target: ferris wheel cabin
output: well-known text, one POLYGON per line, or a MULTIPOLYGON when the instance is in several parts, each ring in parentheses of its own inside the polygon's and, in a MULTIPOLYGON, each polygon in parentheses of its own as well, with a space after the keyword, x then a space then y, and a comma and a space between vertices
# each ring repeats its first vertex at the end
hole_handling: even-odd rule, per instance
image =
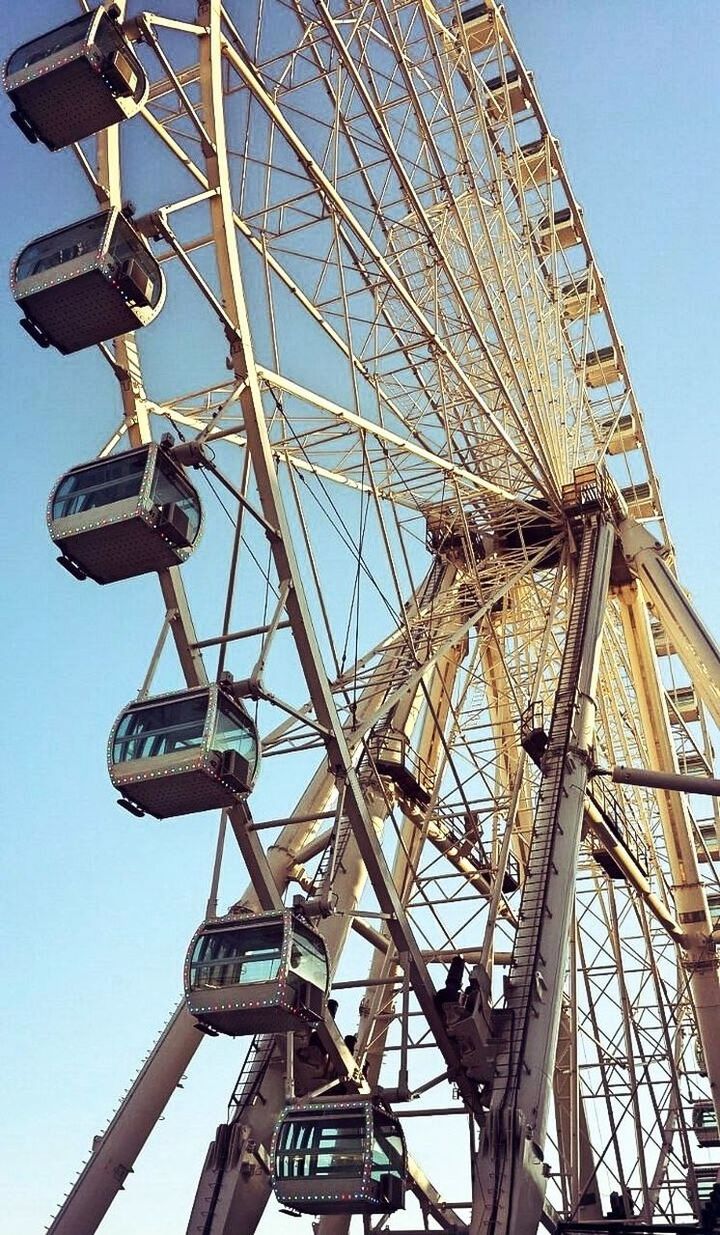
POLYGON ((202 1028, 232 1036, 262 1032, 287 1032, 317 1023, 324 1014, 330 978, 327 954, 322 937, 287 910, 281 913, 209 920, 200 927, 191 941, 186 960, 184 976, 187 1007, 202 1028))
POLYGON ((695 1102, 692 1113, 692 1125, 699 1146, 716 1148, 720 1147, 720 1132, 712 1099, 703 1099, 695 1102))
POLYGON ((696 1218, 702 1225, 702 1230, 711 1232, 717 1230, 717 1224, 710 1219, 716 1218, 720 1207, 720 1165, 716 1162, 711 1164, 696 1165, 689 1173, 687 1179, 688 1190, 687 1194, 696 1218), (697 1208, 693 1188, 693 1182, 697 1190, 697 1208), (706 1218, 711 1220, 705 1222, 706 1218))
POLYGON ((27 138, 33 142, 40 140, 51 150, 57 150, 97 133, 135 114, 147 100, 150 81, 118 22, 101 6, 21 45, 9 58, 4 68, 4 86, 14 106, 12 118, 27 138))
POLYGON ((117 208, 112 208, 32 241, 22 250, 13 267, 11 285, 14 297, 25 314, 21 324, 40 346, 54 345, 64 355, 127 333, 150 323, 162 308, 165 295, 165 280, 159 264, 138 232, 117 208))
POLYGON ((182 564, 190 554, 201 532, 202 514, 199 496, 178 464, 162 446, 153 443, 77 466, 59 478, 48 503, 48 524, 51 537, 62 553, 58 560, 79 578, 88 576, 103 584, 182 564))
POLYGON ((317 1214, 387 1214, 404 1207, 407 1162, 404 1137, 398 1119, 369 1097, 352 1097, 329 1103, 314 1103, 285 1110, 277 1126, 273 1146, 273 1189, 277 1200, 302 1213, 317 1214))
POLYGON ((495 23, 496 11, 493 0, 482 0, 478 3, 473 3, 461 7, 461 18, 468 44, 468 48, 471 54, 478 54, 493 44, 496 36, 496 27, 495 23))
POLYGON ((260 760, 260 745, 256 726, 243 704, 220 686, 213 684, 131 703, 118 717, 108 742, 108 760, 111 782, 122 794, 122 798, 140 810, 160 818, 232 806, 243 800, 251 791, 257 776, 260 760))

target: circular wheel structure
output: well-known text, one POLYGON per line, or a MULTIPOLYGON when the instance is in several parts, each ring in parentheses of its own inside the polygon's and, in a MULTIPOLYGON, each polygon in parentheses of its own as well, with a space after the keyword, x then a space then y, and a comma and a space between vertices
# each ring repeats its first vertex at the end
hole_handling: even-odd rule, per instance
MULTIPOLYGON (((168 297, 156 323, 99 346, 118 379, 124 413, 104 457, 156 441, 201 495, 206 529, 191 563, 160 568, 159 638, 139 699, 214 683, 241 701, 263 740, 260 776, 224 803, 210 911, 268 915, 292 905, 325 940, 338 1007, 311 1029, 237 1042, 239 1079, 200 1180, 188 1231, 227 1235, 263 1229, 274 1128, 287 1105, 364 1094, 400 1116, 409 1148, 406 1206, 389 1227, 533 1235, 542 1219, 549 1230, 606 1231, 608 1218, 654 1224, 710 1222, 720 1137, 710 1089, 720 1093, 718 969, 710 932, 720 897, 716 801, 614 782, 606 773, 618 765, 711 775, 705 706, 719 719, 717 669, 677 585, 643 421, 584 222, 533 84, 497 5, 367 0, 166 1, 149 14, 131 3, 118 19, 150 82, 138 114, 74 147, 101 209, 121 208, 164 271, 168 297), (214 904, 223 854, 237 844, 250 876, 229 906, 214 904)), ((95 1231, 198 1046, 212 1051, 183 1002, 51 1225, 53 1235, 95 1231)), ((339 1235, 350 1224, 352 1205, 319 1218, 319 1235, 339 1235)))

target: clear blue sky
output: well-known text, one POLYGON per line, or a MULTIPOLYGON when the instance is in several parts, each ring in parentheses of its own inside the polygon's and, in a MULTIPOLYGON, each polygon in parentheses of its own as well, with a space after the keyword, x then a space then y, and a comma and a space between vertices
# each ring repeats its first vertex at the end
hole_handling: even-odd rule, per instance
MULTIPOLYGON (((6 715, 4 734, 6 1009, 3 1020, 5 1214, 8 1234, 29 1235, 41 1230, 179 994, 184 947, 202 914, 212 859, 211 832, 184 819, 160 828, 138 823, 116 808, 105 768, 105 743, 111 721, 140 685, 160 619, 159 599, 152 578, 110 590, 78 585, 56 566, 44 522, 47 493, 59 472, 96 452, 120 415, 117 391, 100 357, 89 352, 66 358, 38 350, 17 326, 18 314, 7 292, 0 300, 6 479, 1 489, 5 603, 6 715)), ((716 502, 718 455, 717 364, 719 261, 717 231, 720 15, 716 0, 604 0, 508 0, 507 12, 563 151, 607 284, 642 406, 683 581, 716 631, 720 628, 717 544, 720 527, 716 502)), ((221 1041, 205 1047, 103 1228, 104 1235, 174 1235, 183 1230, 200 1163, 231 1086, 238 1055, 221 1041)), ((31 148, 7 119, 0 128, 4 189, 0 254, 4 270, 24 241, 88 210, 88 201, 73 156, 31 148)), ((3 53, 75 10, 69 0, 24 0, 6 8, 3 53)))

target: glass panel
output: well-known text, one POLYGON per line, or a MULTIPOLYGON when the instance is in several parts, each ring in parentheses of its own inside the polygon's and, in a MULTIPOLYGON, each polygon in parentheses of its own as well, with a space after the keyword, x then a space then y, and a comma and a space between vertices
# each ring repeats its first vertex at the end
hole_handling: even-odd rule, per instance
POLYGON ((221 696, 218 701, 218 710, 215 729, 211 742, 212 749, 221 752, 230 749, 238 751, 248 762, 251 776, 254 774, 258 753, 257 735, 250 719, 241 711, 233 706, 229 700, 221 696))
POLYGON ((114 740, 112 758, 115 763, 157 757, 201 746, 208 704, 208 694, 204 693, 164 703, 141 707, 126 713, 121 720, 114 740))
POLYGON ((182 474, 178 472, 163 454, 159 453, 157 457, 156 468, 151 491, 151 499, 158 506, 174 503, 181 507, 189 522, 188 539, 192 542, 196 538, 201 519, 199 500, 182 474))
POLYGON ((86 254, 96 254, 100 247, 108 217, 106 213, 102 213, 36 240, 25 248, 18 259, 15 275, 16 280, 20 280, 73 261, 86 254))
POLYGON ((327 987, 328 971, 327 959, 322 946, 309 930, 294 923, 291 947, 289 968, 304 980, 324 991, 327 987))
POLYGON ((6 73, 10 76, 75 44, 85 42, 94 14, 83 14, 83 15, 34 39, 18 48, 11 56, 8 62, 6 73))
POLYGON ((131 258, 135 260, 145 273, 153 285, 149 303, 153 308, 158 302, 162 289, 162 277, 159 266, 137 234, 124 217, 120 215, 116 220, 109 246, 108 255, 118 268, 131 258))
POLYGON ((93 509, 139 496, 147 458, 147 450, 143 450, 109 457, 68 474, 60 483, 53 498, 52 520, 80 515, 93 509))
POLYGON ((310 1117, 288 1119, 282 1128, 276 1155, 276 1174, 283 1180, 302 1179, 361 1178, 363 1173, 365 1126, 364 1114, 355 1112, 348 1114, 329 1112, 310 1117))
POLYGON ((382 1175, 391 1174, 403 1179, 405 1172, 405 1155, 403 1138, 397 1123, 381 1113, 375 1112, 374 1119, 374 1132, 372 1162, 372 1179, 378 1182, 382 1175))
POLYGON ((212 989, 249 983, 268 982, 278 979, 283 939, 283 927, 281 923, 262 926, 211 931, 199 938, 196 944, 190 964, 190 989, 212 989))
POLYGON ((698 1191, 698 1196, 701 1204, 707 1203, 711 1196, 716 1183, 720 1183, 720 1169, 712 1165, 696 1167, 696 1179, 698 1191))

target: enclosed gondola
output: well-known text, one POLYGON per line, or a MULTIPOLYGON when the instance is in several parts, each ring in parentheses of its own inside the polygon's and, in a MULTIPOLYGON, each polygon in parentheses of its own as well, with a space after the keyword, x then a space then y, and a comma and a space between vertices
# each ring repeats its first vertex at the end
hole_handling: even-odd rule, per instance
POLYGON ((129 704, 118 717, 108 742, 108 762, 112 784, 123 793, 121 801, 160 818, 232 806, 244 799, 252 789, 259 769, 260 747, 256 725, 243 705, 222 685, 214 684, 158 696, 129 704))
POLYGON ((192 939, 186 959, 184 976, 187 1007, 201 1028, 233 1036, 272 1031, 285 1032, 316 1024, 324 1015, 330 978, 327 954, 322 937, 290 911, 241 918, 231 916, 205 922, 192 939))
POLYGON ((715 1162, 695 1165, 689 1172, 687 1178, 687 1194, 696 1218, 701 1224, 702 1231, 717 1232, 718 1226, 715 1220, 720 1212, 720 1163, 715 1162))
POLYGON ((165 298, 165 280, 159 264, 142 237, 118 208, 111 208, 34 240, 24 248, 14 263, 11 280, 13 294, 24 314, 21 324, 40 346, 54 345, 62 354, 68 354, 132 331, 151 322, 160 311, 165 298))
POLYGON ((372 1098, 354 1096, 330 1102, 310 1103, 285 1110, 276 1128, 273 1144, 273 1189, 278 1201, 302 1213, 319 1214, 380 1214, 393 1212, 404 1207, 407 1165, 405 1141, 399 1120, 372 1098))
POLYGON ((185 473, 163 446, 153 443, 76 466, 60 478, 50 496, 47 515, 50 535, 61 551, 60 562, 79 578, 87 576, 103 584, 182 564, 191 553, 201 533, 202 513, 199 496, 185 473))
POLYGON ((130 42, 119 24, 104 7, 99 7, 43 34, 24 44, 12 53, 4 67, 4 86, 14 106, 12 118, 30 142, 40 140, 51 150, 60 149, 109 127, 135 114, 146 102, 149 92, 148 77, 130 42))
POLYGON ((692 1113, 692 1125, 699 1145, 705 1147, 720 1148, 720 1131, 712 1099, 703 1099, 695 1102, 692 1113))

